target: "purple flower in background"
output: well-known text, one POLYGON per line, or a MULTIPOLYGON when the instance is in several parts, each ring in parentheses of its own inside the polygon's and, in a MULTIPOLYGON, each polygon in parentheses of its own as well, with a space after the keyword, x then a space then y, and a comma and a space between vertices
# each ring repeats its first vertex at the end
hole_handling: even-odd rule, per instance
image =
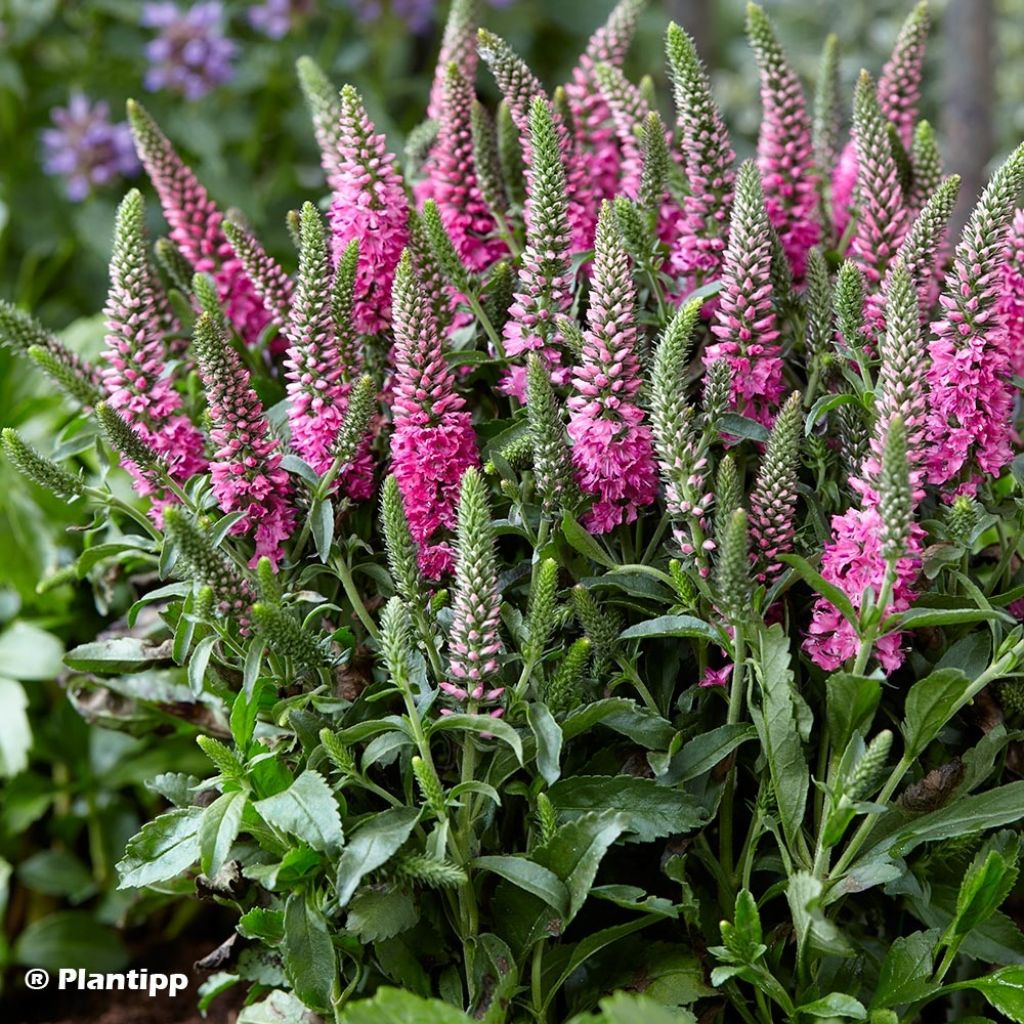
POLYGON ((250 7, 247 13, 247 18, 251 27, 272 39, 281 39, 289 32, 296 20, 312 13, 313 5, 312 0, 266 0, 261 4, 250 7))
POLYGON ((222 27, 222 4, 216 0, 205 0, 183 12, 172 0, 154 0, 144 5, 141 21, 142 26, 158 29, 160 33, 146 47, 146 56, 152 65, 145 75, 145 86, 151 91, 167 88, 180 93, 190 100, 196 100, 231 77, 231 61, 236 51, 236 43, 224 37, 222 27))
POLYGON ((68 198, 75 202, 84 200, 94 186, 104 185, 121 176, 133 176, 141 170, 127 122, 109 123, 109 105, 102 101, 94 104, 81 92, 73 92, 67 107, 56 107, 50 112, 54 127, 42 131, 44 172, 51 175, 59 175, 65 178, 68 198))
MULTIPOLYGON (((422 34, 429 30, 439 5, 437 0, 390 0, 390 4, 384 0, 347 0, 349 6, 359 20, 366 22, 372 22, 382 17, 388 8, 392 15, 404 21, 409 31, 415 34, 422 34)), ((512 0, 487 0, 490 5, 497 8, 508 6, 512 0)))

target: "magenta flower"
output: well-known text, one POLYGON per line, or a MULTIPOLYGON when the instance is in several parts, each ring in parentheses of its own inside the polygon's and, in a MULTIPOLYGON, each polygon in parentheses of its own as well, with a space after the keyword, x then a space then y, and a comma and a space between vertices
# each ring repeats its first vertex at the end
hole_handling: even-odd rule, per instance
POLYGON ((757 167, 749 161, 742 165, 737 181, 735 201, 723 269, 723 287, 711 331, 718 341, 705 347, 704 362, 706 369, 719 360, 726 359, 732 371, 732 406, 736 411, 769 426, 775 410, 785 390, 771 278, 772 246, 766 209, 757 167))
MULTIPOLYGON (((124 198, 118 212, 114 250, 110 268, 111 281, 105 312, 107 328, 103 381, 111 406, 163 460, 170 476, 180 483, 206 468, 203 436, 182 411, 182 403, 164 364, 165 344, 148 257, 142 196, 134 189, 124 198)), ((128 463, 140 494, 151 494, 155 489, 147 476, 128 463)), ((152 508, 157 521, 169 497, 162 493, 152 508)))
POLYGON ((452 0, 446 23, 427 108, 427 117, 439 123, 442 113, 446 83, 450 65, 454 64, 465 81, 474 84, 478 65, 477 42, 479 0, 452 0))
POLYGON ((141 24, 145 27, 159 29, 159 35, 146 45, 146 56, 151 65, 145 76, 146 89, 155 91, 166 88, 179 93, 189 100, 197 100, 232 77, 231 61, 236 51, 236 44, 222 35, 223 9, 219 0, 206 0, 194 4, 184 12, 171 0, 154 0, 143 5, 141 24))
POLYGON ((444 357, 443 346, 430 305, 406 251, 397 267, 394 285, 395 374, 393 407, 394 429, 391 440, 392 471, 401 492, 412 537, 417 544, 419 564, 426 577, 437 580, 454 566, 454 553, 449 539, 455 526, 460 484, 465 469, 478 464, 479 459, 470 415, 461 396, 456 393, 454 376, 444 357))
POLYGON ((281 466, 282 453, 279 441, 271 437, 261 401, 250 383, 250 376, 219 325, 207 312, 198 319, 195 331, 194 346, 199 371, 207 396, 209 414, 212 424, 210 435, 217 449, 210 467, 214 495, 225 514, 239 511, 245 514, 231 527, 231 535, 253 534, 256 552, 249 564, 253 565, 265 555, 275 566, 283 555, 283 543, 292 533, 296 521, 289 476, 281 466))
POLYGON ((474 92, 471 84, 452 62, 448 69, 440 118, 438 138, 429 160, 430 190, 444 225, 461 259, 470 270, 479 272, 487 269, 507 252, 505 243, 495 236, 496 223, 477 185, 474 163, 471 121, 474 92))
POLYGON ((166 137, 142 106, 130 100, 128 104, 129 119, 139 155, 158 194, 165 217, 171 229, 170 237, 196 272, 211 273, 217 286, 218 296, 232 325, 249 344, 255 344, 271 318, 257 294, 222 230, 223 215, 191 170, 183 163, 166 137))
POLYGON ((769 219, 775 227, 796 279, 802 280, 805 269, 807 251, 820 240, 817 184, 811 135, 811 122, 800 82, 781 49, 769 20, 760 7, 750 3, 748 7, 748 34, 760 68, 763 115, 758 143, 758 160, 769 219))
POLYGON ((1024 210, 1018 209, 1015 214, 1008 237, 1008 245, 1002 272, 1002 285, 998 305, 998 313, 1002 317, 1006 338, 1006 347, 1010 357, 1010 372, 1018 376, 1024 375, 1024 210))
POLYGON ((611 204, 603 203, 596 235, 593 279, 583 351, 573 375, 568 432, 573 441, 572 458, 581 490, 595 499, 583 522, 592 532, 603 533, 636 519, 639 509, 655 501, 658 477, 650 429, 644 422, 644 413, 636 398, 640 383, 635 314, 636 296, 629 258, 617 229, 611 204))
POLYGON ((355 89, 346 85, 341 92, 341 127, 336 175, 331 183, 334 193, 330 211, 333 257, 336 265, 351 240, 359 239, 359 263, 356 280, 354 313, 356 330, 361 333, 374 334, 386 328, 390 322, 391 295, 395 269, 408 239, 408 200, 392 154, 387 152, 385 138, 376 132, 355 89))
POLYGON ((667 51, 673 83, 680 146, 683 151, 689 190, 683 201, 683 212, 678 237, 670 254, 668 266, 672 274, 681 279, 680 296, 714 279, 721 270, 731 214, 735 176, 733 168, 734 156, 727 129, 713 98, 707 74, 690 37, 677 25, 670 24, 667 36, 667 51))
POLYGON ((73 202, 83 201, 95 187, 106 185, 121 177, 132 177, 139 173, 140 165, 133 146, 130 129, 126 122, 109 123, 109 104, 101 101, 94 104, 82 93, 76 91, 71 94, 67 108, 56 107, 51 110, 51 118, 55 127, 46 129, 41 133, 43 148, 43 170, 50 175, 59 175, 65 179, 67 196, 73 202))
POLYGON ((1010 442, 1014 390, 1010 381, 1011 366, 1010 339, 998 308, 1003 282, 1003 271, 1015 201, 1024 179, 1024 145, 1020 146, 994 175, 977 204, 956 251, 940 300, 944 315, 932 325, 933 338, 929 347, 932 363, 928 373, 930 400, 928 436, 933 441, 928 460, 928 482, 941 485, 957 480, 960 491, 971 492, 976 486, 979 472, 996 477, 1012 457, 1010 442))

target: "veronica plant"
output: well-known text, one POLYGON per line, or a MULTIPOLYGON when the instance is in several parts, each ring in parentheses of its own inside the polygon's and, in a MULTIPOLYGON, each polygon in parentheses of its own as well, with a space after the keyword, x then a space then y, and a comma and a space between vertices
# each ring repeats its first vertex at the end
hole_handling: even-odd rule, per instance
POLYGON ((139 104, 128 111, 137 146, 172 230, 152 256, 136 191, 118 213, 102 366, 86 365, 25 312, 0 307, 3 340, 48 371, 78 410, 48 453, 7 432, 3 448, 27 478, 93 510, 77 575, 118 571, 154 627, 145 642, 125 629, 67 654, 78 687, 153 702, 156 678, 208 766, 152 780, 168 806, 126 845, 120 884, 215 898, 238 917, 200 997, 204 1009, 231 986, 247 987, 240 1024, 268 1021, 864 1021, 885 1024, 989 1013, 1024 1021, 1024 939, 1009 913, 1019 851, 1024 572, 1017 392, 1021 360, 1024 146, 999 166, 956 245, 944 237, 959 181, 940 177, 915 112, 927 10, 916 8, 877 87, 865 72, 852 94, 854 201, 835 222, 833 169, 842 144, 836 41, 830 40, 813 110, 764 11, 747 15, 765 110, 757 160, 739 165, 692 40, 675 24, 666 33, 677 129, 666 132, 649 82, 631 83, 620 67, 642 4, 624 0, 596 33, 566 88, 549 91, 506 42, 479 27, 475 2, 453 3, 425 128, 402 174, 352 86, 336 92, 309 59, 299 65, 331 197, 326 224, 310 196, 291 221, 298 254, 270 254, 238 213, 226 218, 139 104), (504 99, 493 113, 475 98, 476 75, 491 72, 504 99), (129 501, 118 462, 136 483, 129 501))

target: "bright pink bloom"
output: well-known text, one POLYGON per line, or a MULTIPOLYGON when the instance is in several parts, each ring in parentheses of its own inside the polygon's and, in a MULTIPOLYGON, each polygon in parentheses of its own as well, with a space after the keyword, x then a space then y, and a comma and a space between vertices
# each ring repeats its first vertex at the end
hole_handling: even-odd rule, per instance
POLYGON ((1006 347, 1009 355, 1011 373, 1018 376, 1024 375, 1024 209, 1017 209, 1008 238, 1008 248, 1002 270, 1002 285, 998 306, 1006 335, 1006 347))
POLYGON ((748 32, 759 65, 763 114, 758 142, 758 161, 769 219, 776 229, 796 280, 802 280, 805 271, 807 251, 819 242, 817 175, 815 171, 810 119, 800 81, 783 53, 768 19, 758 6, 748 7, 748 32))
POLYGON ((479 458, 470 413, 465 410, 464 400, 456 393, 454 377, 445 359, 442 343, 426 296, 406 254, 397 267, 394 289, 394 325, 395 337, 394 430, 391 440, 394 476, 401 492, 411 533, 419 549, 419 564, 426 577, 436 580, 452 569, 455 559, 449 537, 456 524, 456 513, 462 476, 467 468, 478 464, 479 458))
MULTIPOLYGON (((111 280, 105 311, 107 326, 105 364, 102 374, 110 404, 146 443, 163 458, 170 476, 180 483, 206 468, 203 436, 182 411, 182 402, 165 365, 164 330, 156 297, 156 286, 149 267, 142 197, 135 189, 124 199, 118 212, 114 252, 110 267, 111 280)), ((154 488, 148 477, 128 462, 140 494, 153 494, 154 488)), ((158 521, 162 505, 173 498, 165 494, 152 507, 158 521)))
POLYGON ((635 521, 639 509, 655 501, 658 477, 650 429, 644 422, 644 412, 635 399, 641 383, 637 354, 636 299, 629 258, 621 241, 610 204, 604 203, 596 235, 593 281, 581 362, 574 372, 568 432, 573 441, 572 457, 581 490, 596 499, 583 520, 589 530, 606 533, 618 525, 635 521))
POLYGON ((341 92, 341 117, 338 161, 330 217, 334 263, 338 262, 350 242, 358 238, 360 245, 355 294, 354 319, 357 332, 373 335, 389 326, 392 283, 399 258, 408 241, 408 200, 392 154, 387 152, 385 137, 376 132, 355 89, 346 85, 341 92))
POLYGON ((716 670, 708 666, 698 684, 702 688, 725 687, 730 684, 733 668, 733 663, 727 663, 716 670))
POLYGON ((857 153, 855 143, 851 140, 844 146, 832 176, 831 189, 832 218, 837 236, 841 238, 849 222, 851 209, 855 201, 857 174, 857 153))
POLYGON ((196 272, 210 273, 216 282, 219 299, 229 320, 247 343, 255 345, 271 318, 222 231, 223 215, 190 169, 182 162, 169 141, 142 107, 133 101, 129 101, 129 117, 138 153, 159 196, 165 217, 171 229, 170 237, 196 272))
POLYGON ((785 390, 778 326, 774 309, 771 276, 772 246, 767 215, 757 168, 749 160, 741 167, 723 271, 723 287, 711 332, 718 340, 704 349, 704 367, 724 358, 732 369, 732 404, 735 411, 770 426, 776 408, 785 390))
POLYGON ((292 533, 295 523, 290 477, 281 466, 281 444, 270 436, 261 401, 250 383, 250 375, 216 323, 205 313, 196 326, 195 347, 199 370, 207 395, 209 416, 212 422, 211 439, 217 447, 211 466, 212 489, 224 513, 242 511, 245 515, 231 527, 231 535, 253 533, 256 549, 251 564, 255 565, 261 556, 267 556, 275 566, 283 554, 283 543, 292 533))

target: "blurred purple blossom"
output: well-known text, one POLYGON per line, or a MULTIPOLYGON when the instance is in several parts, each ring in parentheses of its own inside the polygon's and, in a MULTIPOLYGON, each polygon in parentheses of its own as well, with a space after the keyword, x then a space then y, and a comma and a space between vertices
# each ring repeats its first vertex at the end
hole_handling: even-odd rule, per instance
POLYGON ((249 24, 256 30, 272 39, 281 39, 289 32, 296 20, 304 18, 313 12, 313 0, 265 0, 264 3, 250 7, 247 13, 249 24))
MULTIPOLYGON (((392 15, 404 21, 410 32, 417 34, 422 34, 429 30, 436 14, 443 6, 436 0, 389 0, 348 0, 349 6, 361 21, 371 22, 380 18, 389 9, 392 15)), ((508 6, 513 0, 487 0, 490 5, 497 8, 508 6)))
POLYGON ((67 196, 74 202, 81 202, 94 187, 106 184, 121 176, 133 176, 141 170, 127 122, 110 123, 110 106, 102 101, 92 104, 88 97, 77 91, 72 93, 67 107, 54 107, 50 116, 55 127, 46 129, 41 134, 43 149, 43 166, 45 173, 65 177, 67 196))
POLYGON ((145 76, 145 85, 151 92, 166 88, 180 93, 190 100, 198 99, 217 86, 229 80, 232 74, 231 61, 236 51, 236 43, 223 35, 223 9, 219 0, 205 0, 184 11, 171 0, 152 0, 144 5, 141 20, 142 26, 158 29, 160 34, 146 45, 146 55, 151 65, 145 76))

